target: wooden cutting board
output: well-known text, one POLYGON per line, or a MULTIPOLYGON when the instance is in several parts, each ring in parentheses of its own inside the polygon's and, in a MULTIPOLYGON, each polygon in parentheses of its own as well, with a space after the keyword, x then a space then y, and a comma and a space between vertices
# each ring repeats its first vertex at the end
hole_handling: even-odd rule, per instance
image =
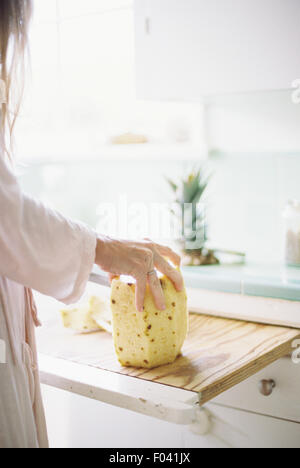
POLYGON ((293 340, 300 338, 300 330, 245 322, 195 314, 190 314, 190 331, 181 354, 173 364, 149 370, 144 369, 124 368, 119 364, 115 356, 111 334, 104 332, 83 335, 75 334, 62 328, 61 323, 57 322, 38 330, 38 349, 40 353, 105 370, 188 390, 199 393, 200 401, 202 405, 253 375, 277 360, 291 352, 293 340))

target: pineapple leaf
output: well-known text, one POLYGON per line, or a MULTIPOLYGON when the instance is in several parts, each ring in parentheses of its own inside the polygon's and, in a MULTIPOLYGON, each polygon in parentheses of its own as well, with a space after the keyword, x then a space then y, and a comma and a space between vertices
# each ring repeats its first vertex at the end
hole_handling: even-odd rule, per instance
POLYGON ((176 196, 175 202, 178 206, 178 211, 173 209, 172 213, 180 221, 182 228, 182 242, 201 244, 201 248, 204 246, 207 239, 206 230, 207 230, 205 212, 197 206, 201 199, 209 183, 210 177, 205 176, 202 168, 197 170, 195 168, 188 176, 182 179, 180 184, 175 184, 172 180, 166 179, 176 196), (191 204, 191 211, 187 218, 186 217, 185 204, 191 204))
POLYGON ((178 189, 178 186, 170 179, 166 178, 166 179, 172 190, 176 193, 178 189))

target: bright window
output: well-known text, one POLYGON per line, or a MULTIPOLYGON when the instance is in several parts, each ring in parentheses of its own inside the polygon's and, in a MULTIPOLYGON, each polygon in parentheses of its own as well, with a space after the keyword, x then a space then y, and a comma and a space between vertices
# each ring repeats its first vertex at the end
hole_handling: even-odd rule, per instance
POLYGON ((35 11, 31 37, 31 52, 32 74, 28 82, 25 105, 18 127, 18 151, 21 159, 56 160, 95 157, 100 157, 111 137, 128 132, 145 135, 152 143, 173 143, 180 139, 190 143, 199 137, 201 126, 201 106, 196 104, 174 103, 150 103, 137 101, 135 93, 134 15, 133 0, 35 0, 35 11))

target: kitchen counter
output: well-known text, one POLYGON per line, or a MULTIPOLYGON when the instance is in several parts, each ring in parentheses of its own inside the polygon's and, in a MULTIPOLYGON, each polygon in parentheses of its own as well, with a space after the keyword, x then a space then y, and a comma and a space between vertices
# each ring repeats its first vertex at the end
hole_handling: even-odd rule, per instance
POLYGON ((37 335, 39 352, 48 356, 115 373, 129 376, 135 379, 139 379, 194 392, 199 395, 199 402, 202 406, 220 394, 238 384, 292 351, 292 344, 295 340, 300 338, 300 330, 236 321, 196 314, 190 314, 189 325, 189 332, 180 355, 174 363, 150 369, 122 367, 116 358, 113 341, 111 334, 103 332, 79 334, 63 328, 61 323, 55 320, 46 327, 38 330, 37 335))
MULTIPOLYGON (((77 335, 63 328, 56 317, 54 327, 39 329, 37 335, 40 354, 40 374, 42 384, 64 393, 58 395, 69 395, 68 404, 72 404, 72 419, 76 410, 81 421, 83 408, 87 405, 82 398, 93 401, 93 413, 104 411, 103 404, 108 404, 122 411, 130 411, 156 420, 185 426, 186 440, 184 446, 207 447, 211 445, 216 448, 225 447, 298 447, 300 432, 299 391, 299 373, 294 361, 289 358, 279 357, 288 354, 290 343, 300 332, 295 330, 284 330, 288 335, 283 344, 279 341, 282 330, 272 327, 238 323, 203 317, 204 323, 199 329, 201 333, 197 344, 190 350, 188 340, 182 360, 186 359, 189 352, 191 359, 196 359, 192 367, 184 364, 182 372, 174 374, 175 382, 165 382, 165 371, 159 379, 160 368, 155 370, 155 380, 148 380, 146 375, 137 376, 134 372, 122 373, 115 358, 112 369, 109 357, 113 351, 103 351, 107 344, 112 349, 111 337, 106 332, 83 335, 77 335), (179 378, 189 382, 190 378, 203 380, 209 384, 221 373, 223 377, 217 380, 213 394, 206 398, 204 393, 192 390, 188 386, 176 387, 179 378), (232 364, 236 368, 238 355, 245 354, 244 345, 249 346, 250 367, 242 358, 237 375, 225 383, 223 374, 231 370, 232 364), (274 389, 267 399, 261 392, 262 384, 274 380, 274 389), (226 321, 227 332, 221 325, 221 330, 215 325, 226 321), (196 349, 202 349, 200 357, 193 358, 196 349), (267 355, 268 359, 262 365, 261 357, 267 355), (270 336, 260 337, 260 330, 270 336), (222 365, 221 359, 227 359, 226 365, 222 365), (204 357, 208 352, 211 358, 204 357)), ((100 413, 100 419, 93 430, 89 419, 83 432, 98 431, 97 424, 102 424, 103 418, 100 413)), ((133 413, 127 413, 126 427, 134 420, 133 413)), ((45 414, 53 413, 53 407, 48 405, 45 414)), ((81 423, 80 436, 81 444, 83 435, 81 423)), ((197 332, 197 327, 191 327, 191 331, 197 332)), ((145 419, 144 426, 150 421, 145 419)))
POLYGON ((293 268, 280 265, 267 265, 248 264, 244 265, 222 265, 212 266, 184 267, 183 270, 186 286, 190 288, 218 291, 249 296, 255 296, 294 301, 300 301, 300 268, 293 268))
MULTIPOLYGON (((142 376, 126 375, 107 366, 99 366, 100 359, 108 363, 108 354, 101 351, 105 341, 112 340, 105 333, 77 336, 62 327, 58 316, 59 304, 51 299, 37 295, 40 315, 45 327, 37 330, 41 380, 48 390, 50 385, 56 391, 65 391, 74 404, 73 415, 78 408, 78 398, 84 398, 80 404, 86 406, 85 400, 93 401, 93 412, 104 411, 102 404, 109 404, 123 411, 130 410, 138 414, 188 427, 186 446, 205 447, 259 447, 298 447, 300 434, 299 377, 298 365, 288 357, 282 357, 290 352, 278 342, 280 330, 275 327, 275 346, 280 352, 267 361, 264 369, 256 373, 261 367, 256 358, 257 350, 262 349, 263 355, 270 344, 270 337, 261 340, 262 346, 258 346, 260 325, 254 324, 237 324, 228 333, 241 333, 244 327, 253 329, 255 333, 244 333, 244 341, 250 346, 251 367, 240 364, 239 378, 230 385, 225 384, 222 395, 218 390, 211 401, 201 407, 201 394, 184 387, 174 387, 159 379, 145 380, 142 376), (260 389, 263 381, 274 381, 276 386, 271 395, 267 398, 261 394, 260 389), (255 340, 255 344, 248 343, 249 337, 255 340), (48 343, 53 344, 53 349, 46 349, 48 343), (50 335, 55 331, 55 341, 50 335), (82 359, 84 352, 88 359, 82 359), (66 345, 68 350, 61 353, 66 345), (78 344, 79 338, 82 348, 78 344)), ((220 300, 223 308, 228 304, 228 311, 221 311, 220 315, 278 324, 283 316, 286 323, 296 326, 300 308, 296 300, 289 301, 246 296, 241 294, 241 289, 234 294, 216 290, 226 286, 225 280, 241 283, 246 274, 264 282, 265 270, 259 269, 257 275, 246 267, 205 267, 201 268, 184 268, 184 274, 188 285, 196 294, 196 303, 199 308, 211 310, 211 299, 206 295, 211 294, 214 301, 220 300)), ((203 354, 197 358, 194 351, 202 346, 205 352, 220 354, 220 345, 217 341, 207 347, 205 341, 211 336, 200 326, 202 337, 196 347, 190 350, 195 361, 193 378, 200 378, 209 371, 203 354)), ((232 342, 232 350, 221 353, 236 363, 237 353, 245 354, 239 345, 234 347, 234 340, 225 338, 224 329, 218 331, 214 324, 212 328, 223 344, 229 346, 232 342)), ((214 380, 218 370, 227 372, 228 368, 214 358, 211 362, 214 380)), ((109 294, 109 289, 89 284, 95 294, 109 294)), ((299 331, 290 329, 291 339, 298 336, 299 331)), ((213 319, 210 323, 217 324, 221 319, 213 319)), ((78 419, 82 419, 82 410, 78 411, 78 419)), ((222 379, 217 382, 216 390, 223 381, 222 379)), ((52 405, 48 410, 48 417, 53 410, 52 405)), ((274 281, 271 268, 269 277, 274 281)), ((188 371, 187 365, 183 370, 188 371)))

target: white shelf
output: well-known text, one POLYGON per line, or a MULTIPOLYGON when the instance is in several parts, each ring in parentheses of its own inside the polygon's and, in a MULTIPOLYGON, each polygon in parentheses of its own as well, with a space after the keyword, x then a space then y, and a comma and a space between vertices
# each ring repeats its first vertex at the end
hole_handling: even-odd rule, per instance
POLYGON ((85 154, 72 152, 71 154, 57 155, 45 154, 40 157, 20 157, 18 161, 22 164, 33 166, 51 164, 72 164, 78 162, 83 163, 102 161, 119 161, 138 162, 149 161, 153 162, 168 161, 199 161, 207 159, 207 152, 204 147, 187 144, 150 144, 128 145, 104 145, 95 153, 85 154))
POLYGON ((184 425, 193 424, 198 408, 198 395, 192 392, 171 387, 157 383, 149 382, 107 371, 102 370, 52 357, 40 354, 39 361, 41 383, 50 386, 115 406, 169 422, 184 425))

